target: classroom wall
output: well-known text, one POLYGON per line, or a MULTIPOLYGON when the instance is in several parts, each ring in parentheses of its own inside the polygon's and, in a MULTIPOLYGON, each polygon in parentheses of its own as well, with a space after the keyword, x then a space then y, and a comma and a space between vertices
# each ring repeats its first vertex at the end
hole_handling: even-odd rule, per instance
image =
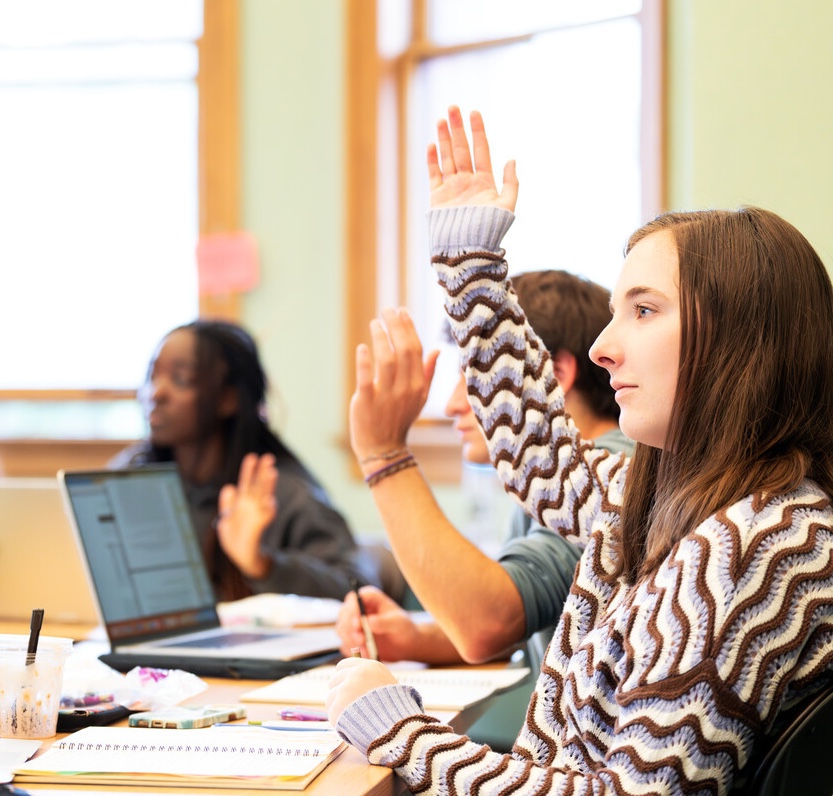
MULTIPOLYGON (((359 534, 381 534, 373 503, 364 485, 351 479, 346 441, 345 384, 353 382, 344 355, 342 297, 346 278, 343 263, 343 46, 344 10, 342 0, 242 0, 243 223, 260 244, 262 284, 245 298, 243 320, 261 341, 266 366, 282 398, 269 406, 278 429, 319 475, 359 534)), ((806 0, 668 0, 667 193, 669 208, 760 204, 784 215, 809 237, 830 269, 833 264, 833 152, 829 143, 833 138, 833 52, 828 35, 833 26, 833 4, 806 0)), ((468 522, 468 501, 453 488, 438 489, 439 501, 455 522, 468 522)))
POLYGON ((779 213, 796 225, 811 240, 829 269, 833 269, 833 146, 833 44, 833 4, 814 0, 671 0, 669 18, 668 154, 669 204, 673 207, 732 206, 755 203, 779 213))
POLYGON ((343 333, 345 315, 342 300, 345 290, 343 212, 343 47, 344 12, 342 0, 242 0, 242 215, 244 227, 254 234, 260 248, 261 286, 244 298, 243 321, 257 336, 274 389, 269 411, 274 424, 319 477, 359 533, 381 533, 373 504, 363 484, 354 483, 348 470, 352 458, 346 441, 345 368, 343 333))

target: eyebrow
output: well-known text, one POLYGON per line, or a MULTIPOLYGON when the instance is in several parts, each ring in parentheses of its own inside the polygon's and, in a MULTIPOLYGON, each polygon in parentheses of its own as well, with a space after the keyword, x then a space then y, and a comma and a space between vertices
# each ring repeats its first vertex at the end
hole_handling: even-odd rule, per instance
MULTIPOLYGON (((662 300, 669 300, 666 294, 654 288, 645 286, 635 286, 626 291, 624 298, 626 301, 630 301, 642 295, 650 295, 662 300)), ((609 302, 608 307, 612 315, 614 311, 612 302, 609 302)))

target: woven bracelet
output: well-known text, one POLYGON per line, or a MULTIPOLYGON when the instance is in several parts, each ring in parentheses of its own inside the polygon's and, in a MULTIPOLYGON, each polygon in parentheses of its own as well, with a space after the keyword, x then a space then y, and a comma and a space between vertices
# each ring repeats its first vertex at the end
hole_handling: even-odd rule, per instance
POLYGON ((358 464, 363 465, 372 461, 381 460, 391 460, 409 452, 407 447, 390 450, 379 454, 368 456, 360 460, 358 464))
POLYGON ((383 479, 409 468, 417 466, 417 462, 412 454, 409 455, 395 462, 380 469, 366 477, 365 481, 368 486, 372 487, 379 483, 383 479))

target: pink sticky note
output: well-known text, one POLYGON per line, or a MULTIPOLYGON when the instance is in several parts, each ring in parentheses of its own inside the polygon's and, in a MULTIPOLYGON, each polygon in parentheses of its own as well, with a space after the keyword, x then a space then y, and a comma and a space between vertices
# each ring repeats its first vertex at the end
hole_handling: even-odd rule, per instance
POLYGON ((252 290, 259 283, 259 264, 256 244, 252 235, 246 232, 235 232, 231 233, 213 233, 200 236, 197 248, 197 258, 199 289, 200 295, 219 295, 252 290))

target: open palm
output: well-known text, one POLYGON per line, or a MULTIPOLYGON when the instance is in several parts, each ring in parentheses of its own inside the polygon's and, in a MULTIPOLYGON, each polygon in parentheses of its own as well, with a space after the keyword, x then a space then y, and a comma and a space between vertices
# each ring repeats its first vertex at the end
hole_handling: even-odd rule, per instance
POLYGON ((430 203, 432 208, 466 205, 497 206, 513 212, 517 201, 518 187, 514 161, 509 161, 504 168, 502 189, 498 190, 493 174, 489 146, 480 112, 473 111, 470 116, 472 143, 470 148, 461 113, 457 106, 450 106, 447 119, 440 120, 437 127, 438 143, 429 145, 427 161, 430 190, 430 203))

